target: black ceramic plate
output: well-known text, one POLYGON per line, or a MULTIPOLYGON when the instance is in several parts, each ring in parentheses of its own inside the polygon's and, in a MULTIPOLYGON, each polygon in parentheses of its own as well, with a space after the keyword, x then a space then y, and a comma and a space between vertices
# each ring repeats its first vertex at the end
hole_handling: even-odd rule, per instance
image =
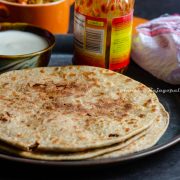
MULTIPOLYGON (((143 70, 133 63, 132 62, 126 74, 126 75, 131 77, 139 81, 152 88, 156 91, 160 101, 164 106, 167 111, 169 112, 170 116, 170 124, 167 131, 156 145, 146 150, 126 156, 117 158, 106 159, 100 160, 93 160, 71 161, 50 161, 36 160, 18 157, 6 154, 0 152, 0 158, 15 161, 34 164, 44 165, 67 166, 82 166, 99 165, 106 164, 123 163, 132 160, 144 157, 151 154, 156 153, 173 145, 180 142, 180 86, 173 86, 158 80, 148 73, 143 70), (165 92, 165 91, 169 90, 172 89, 173 93, 165 92)), ((54 66, 67 65, 72 63, 73 53, 73 37, 70 35, 66 36, 57 36, 56 42, 57 42, 56 46, 54 49, 51 60, 49 66, 54 66)))

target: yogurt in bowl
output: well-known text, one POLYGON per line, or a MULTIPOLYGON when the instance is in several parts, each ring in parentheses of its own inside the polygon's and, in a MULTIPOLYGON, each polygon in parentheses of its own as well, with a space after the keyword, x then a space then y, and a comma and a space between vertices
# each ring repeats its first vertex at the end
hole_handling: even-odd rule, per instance
POLYGON ((55 43, 55 39, 53 35, 54 34, 52 34, 46 30, 30 25, 22 23, 0 23, 0 73, 5 72, 11 70, 22 69, 26 68, 39 67, 47 66, 49 62, 51 53, 51 51, 55 43))
POLYGON ((16 55, 27 54, 37 52, 42 50, 48 47, 48 43, 45 39, 38 35, 28 32, 19 31, 15 30, 10 30, 6 31, 1 31, 0 34, 0 54, 3 55, 16 55))

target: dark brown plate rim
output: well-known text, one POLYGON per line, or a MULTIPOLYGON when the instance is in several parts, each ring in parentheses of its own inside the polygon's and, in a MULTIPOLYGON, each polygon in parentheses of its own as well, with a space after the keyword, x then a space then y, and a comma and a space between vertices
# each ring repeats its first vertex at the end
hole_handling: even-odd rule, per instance
POLYGON ((72 161, 52 161, 42 160, 30 159, 21 157, 17 157, 12 155, 4 154, 0 154, 0 158, 7 160, 24 163, 32 164, 37 165, 56 166, 61 166, 65 167, 72 166, 92 166, 103 165, 119 163, 124 163, 129 161, 134 160, 145 157, 149 155, 153 154, 166 149, 180 142, 180 135, 178 135, 167 142, 163 144, 159 145, 156 145, 151 148, 147 149, 148 150, 141 151, 137 153, 133 153, 133 154, 121 157, 114 158, 110 158, 98 160, 90 160, 72 161))

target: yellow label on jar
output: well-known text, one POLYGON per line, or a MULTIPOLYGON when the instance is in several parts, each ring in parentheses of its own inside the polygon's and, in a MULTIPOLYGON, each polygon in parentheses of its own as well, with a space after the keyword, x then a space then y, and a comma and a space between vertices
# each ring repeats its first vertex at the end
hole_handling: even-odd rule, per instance
POLYGON ((104 26, 104 22, 95 21, 91 20, 89 20, 88 19, 87 24, 97 26, 103 27, 104 26))
POLYGON ((129 13, 131 14, 118 18, 114 18, 112 21, 111 37, 110 52, 109 67, 111 70, 118 69, 125 67, 129 62, 130 53, 131 45, 132 27, 133 17, 133 13, 129 13))

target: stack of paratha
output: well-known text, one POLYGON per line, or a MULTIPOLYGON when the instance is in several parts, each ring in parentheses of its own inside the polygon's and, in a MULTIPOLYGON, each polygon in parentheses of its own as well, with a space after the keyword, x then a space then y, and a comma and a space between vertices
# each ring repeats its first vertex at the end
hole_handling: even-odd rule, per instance
POLYGON ((169 121, 169 117, 163 106, 159 102, 157 96, 146 86, 123 75, 105 69, 85 66, 68 66, 64 67, 39 68, 26 70, 14 71, 2 74, 0 78, 0 149, 6 152, 29 158, 49 160, 79 160, 93 158, 107 158, 111 157, 122 156, 148 148, 154 145, 164 133, 167 128, 169 121))

